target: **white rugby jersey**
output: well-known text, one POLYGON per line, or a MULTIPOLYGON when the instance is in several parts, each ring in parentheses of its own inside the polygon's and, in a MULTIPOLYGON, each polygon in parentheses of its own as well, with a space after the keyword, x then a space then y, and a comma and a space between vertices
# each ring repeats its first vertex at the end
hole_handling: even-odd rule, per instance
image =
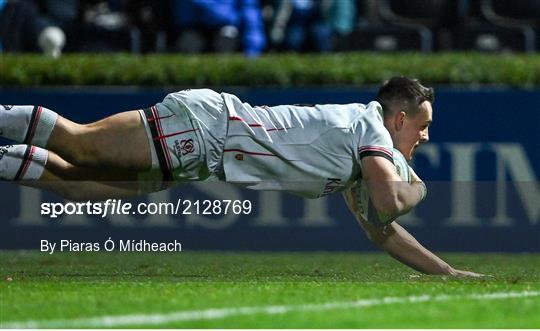
POLYGON ((333 104, 305 106, 301 105, 261 106, 253 106, 242 102, 234 95, 222 93, 228 112, 228 131, 223 152, 223 168, 226 181, 257 190, 281 190, 309 198, 321 197, 334 192, 341 191, 361 177, 360 159, 365 156, 376 155, 385 157, 391 161, 393 144, 389 133, 383 125, 382 108, 378 102, 372 102, 366 105, 356 103, 340 105, 333 104))

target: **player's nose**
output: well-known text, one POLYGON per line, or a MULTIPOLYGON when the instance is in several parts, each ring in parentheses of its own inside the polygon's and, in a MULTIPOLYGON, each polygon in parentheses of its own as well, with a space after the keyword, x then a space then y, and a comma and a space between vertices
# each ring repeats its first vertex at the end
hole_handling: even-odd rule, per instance
POLYGON ((423 143, 427 143, 429 140, 429 134, 428 129, 426 129, 421 132, 421 137, 420 142, 423 143))

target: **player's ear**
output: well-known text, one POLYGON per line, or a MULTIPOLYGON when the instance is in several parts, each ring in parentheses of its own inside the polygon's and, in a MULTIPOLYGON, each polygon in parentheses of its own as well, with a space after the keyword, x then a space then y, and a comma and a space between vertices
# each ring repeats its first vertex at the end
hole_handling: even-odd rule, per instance
POLYGON ((406 113, 403 111, 399 111, 395 113, 394 123, 395 129, 396 131, 400 131, 404 124, 406 113))

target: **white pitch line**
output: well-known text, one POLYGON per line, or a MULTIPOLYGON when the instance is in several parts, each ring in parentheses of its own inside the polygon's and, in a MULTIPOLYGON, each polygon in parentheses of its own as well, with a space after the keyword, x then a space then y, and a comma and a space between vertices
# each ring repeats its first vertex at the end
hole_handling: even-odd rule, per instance
POLYGON ((434 302, 457 300, 495 300, 515 298, 534 297, 540 296, 540 291, 524 291, 520 292, 477 293, 464 296, 450 295, 439 295, 435 296, 427 295, 400 297, 387 297, 379 299, 364 299, 347 302, 333 302, 317 304, 260 306, 229 308, 215 308, 200 310, 192 310, 161 314, 138 314, 59 320, 46 320, 12 321, 4 323, 0 323, 0 327, 9 329, 28 328, 34 329, 41 328, 74 328, 78 327, 91 328, 110 328, 134 325, 160 325, 175 322, 219 319, 233 316, 244 315, 263 314, 272 315, 293 312, 323 311, 328 310, 358 308, 392 304, 434 302))

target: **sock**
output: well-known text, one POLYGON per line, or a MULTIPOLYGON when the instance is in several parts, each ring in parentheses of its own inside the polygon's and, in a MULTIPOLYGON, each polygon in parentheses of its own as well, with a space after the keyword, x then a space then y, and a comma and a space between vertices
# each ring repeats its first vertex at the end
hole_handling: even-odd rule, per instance
POLYGON ((13 180, 17 181, 22 180, 38 180, 41 176, 44 170, 48 156, 48 151, 38 147, 30 145, 10 145, 6 146, 0 146, 0 180, 13 180))
POLYGON ((0 105, 0 135, 4 137, 17 142, 41 147, 45 147, 51 134, 59 114, 40 106, 14 106, 0 105))

